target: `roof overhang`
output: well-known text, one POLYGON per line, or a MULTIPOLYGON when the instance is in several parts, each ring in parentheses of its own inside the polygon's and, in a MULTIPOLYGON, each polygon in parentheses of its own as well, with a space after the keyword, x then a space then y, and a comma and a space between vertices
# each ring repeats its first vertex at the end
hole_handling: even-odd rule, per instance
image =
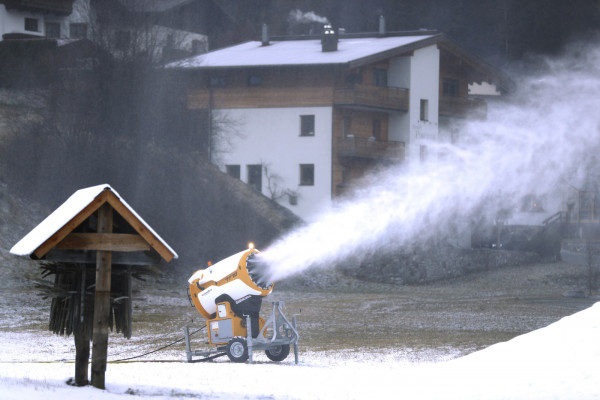
POLYGON ((11 248, 10 253, 19 256, 29 256, 34 259, 41 259, 53 249, 71 249, 123 251, 139 251, 153 249, 167 262, 178 257, 177 253, 138 215, 110 185, 105 184, 78 190, 51 214, 11 248), (73 230, 86 220, 102 206, 107 203, 136 231, 137 235, 107 234, 97 234, 92 241, 90 234, 72 234, 73 230))

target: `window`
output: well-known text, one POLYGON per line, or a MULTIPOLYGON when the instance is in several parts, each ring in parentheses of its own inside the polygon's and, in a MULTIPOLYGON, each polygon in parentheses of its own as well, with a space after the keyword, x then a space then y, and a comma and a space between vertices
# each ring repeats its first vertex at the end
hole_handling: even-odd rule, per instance
POLYGON ((301 133, 300 131, 300 136, 314 136, 315 134, 315 116, 313 115, 301 115, 300 118, 300 127, 301 133))
POLYGON ((241 170, 240 165, 226 165, 226 170, 227 174, 237 179, 240 179, 241 174, 241 170))
POLYGON ((260 86, 262 82, 261 76, 259 75, 250 75, 248 76, 247 85, 250 86, 260 86))
POLYGON ((344 137, 348 137, 352 135, 351 124, 351 117, 349 116, 344 116, 342 119, 342 132, 344 137))
POLYGON ((38 32, 38 19, 32 18, 25 18, 24 21, 24 29, 27 31, 38 32))
POLYGON ((226 77, 222 76, 211 76, 209 79, 209 86, 212 87, 226 87, 227 85, 227 81, 226 77))
POLYGON ((259 165, 247 165, 247 172, 248 184, 258 192, 262 192, 262 165, 258 164, 259 165))
POLYGON ((444 78, 443 81, 443 88, 442 92, 444 96, 450 96, 457 97, 459 94, 459 83, 458 79, 448 78, 444 78))
POLYGON ((424 99, 421 99, 420 102, 420 120, 423 121, 428 121, 428 100, 424 99))
POLYGON ((46 28, 46 37, 51 38, 60 38, 60 23, 56 22, 46 22, 45 26, 46 28))
POLYGON ((300 185, 306 186, 310 186, 314 185, 314 164, 300 164, 300 185))
POLYGON ((376 86, 386 87, 388 84, 387 70, 380 68, 374 68, 373 71, 373 84, 376 86))
POLYGON ((377 119, 373 119, 372 122, 372 137, 376 139, 375 140, 379 141, 382 140, 381 133, 381 121, 377 119))
POLYGON ((70 26, 70 38, 75 39, 79 39, 86 38, 87 36, 87 25, 84 23, 71 23, 70 26))

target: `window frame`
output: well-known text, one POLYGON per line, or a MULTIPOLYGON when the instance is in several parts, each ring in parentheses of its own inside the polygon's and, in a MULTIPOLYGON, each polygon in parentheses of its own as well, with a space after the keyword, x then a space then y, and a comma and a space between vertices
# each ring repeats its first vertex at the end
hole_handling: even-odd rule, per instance
POLYGON ((429 121, 429 103, 428 99, 420 99, 420 121, 429 121))
POLYGON ((299 164, 300 176, 300 181, 299 186, 314 186, 315 182, 315 164, 299 164))
POLYGON ((315 137, 315 131, 316 119, 314 113, 309 115, 300 115, 300 137, 315 137))
POLYGON ((262 76, 258 74, 249 74, 247 78, 247 86, 250 87, 257 87, 262 85, 262 76))
POLYGON ((39 29, 39 19, 37 18, 25 17, 24 20, 24 30, 30 32, 40 32, 39 29))
POLYGON ((388 87, 388 70, 384 68, 373 68, 373 82, 374 86, 383 87, 388 87))
POLYGON ((459 79, 455 78, 443 78, 442 87, 442 94, 443 96, 454 97, 458 97, 460 93, 460 86, 459 79))
POLYGON ((262 177, 263 169, 262 164, 247 164, 247 184, 251 187, 256 190, 260 193, 262 193, 262 177), (258 182, 252 182, 251 177, 258 177, 258 182))
POLYGON ((226 76, 222 75, 213 75, 208 78, 208 87, 213 88, 227 87, 228 85, 228 81, 226 76))
POLYGON ((342 117, 342 133, 343 137, 353 137, 352 130, 352 117, 347 115, 342 117))

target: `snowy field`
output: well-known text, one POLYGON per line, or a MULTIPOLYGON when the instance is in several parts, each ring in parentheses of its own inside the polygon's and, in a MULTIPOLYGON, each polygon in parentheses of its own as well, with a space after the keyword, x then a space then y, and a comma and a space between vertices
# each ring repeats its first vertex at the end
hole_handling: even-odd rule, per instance
MULTIPOLYGON (((64 383, 73 375, 74 365, 68 362, 27 362, 36 356, 25 348, 30 341, 26 334, 1 333, 0 399, 129 399, 134 398, 271 399, 359 399, 396 397, 421 399, 600 399, 600 302, 590 307, 543 328, 453 360, 451 352, 433 353, 415 360, 406 352, 357 350, 353 353, 301 351, 299 365, 294 365, 292 357, 280 364, 269 363, 264 355, 256 354, 254 364, 234 364, 226 361, 188 364, 181 362, 138 362, 109 364, 106 374, 107 390, 69 387, 64 383)), ((39 344, 44 348, 43 357, 50 359, 53 354, 60 356, 71 345, 71 340, 57 341, 54 336, 51 342, 39 344)))

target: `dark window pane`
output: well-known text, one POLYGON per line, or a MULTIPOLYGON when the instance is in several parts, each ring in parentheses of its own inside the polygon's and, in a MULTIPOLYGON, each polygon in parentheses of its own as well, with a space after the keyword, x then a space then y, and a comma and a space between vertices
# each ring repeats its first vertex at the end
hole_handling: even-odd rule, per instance
POLYGON ((314 136, 315 134, 315 116, 313 115, 301 115, 300 118, 301 126, 301 130, 300 135, 303 136, 314 136))
POLYGON ((24 23, 24 27, 26 31, 38 32, 38 19, 32 18, 25 18, 24 23))
POLYGON ((307 185, 309 186, 314 185, 314 164, 300 164, 300 185, 307 185))
POLYGON ((262 165, 247 165, 248 180, 248 184, 252 187, 259 192, 262 192, 262 165))
POLYGON ((237 179, 240 179, 241 174, 240 171, 240 165, 226 165, 226 168, 227 174, 237 179))

